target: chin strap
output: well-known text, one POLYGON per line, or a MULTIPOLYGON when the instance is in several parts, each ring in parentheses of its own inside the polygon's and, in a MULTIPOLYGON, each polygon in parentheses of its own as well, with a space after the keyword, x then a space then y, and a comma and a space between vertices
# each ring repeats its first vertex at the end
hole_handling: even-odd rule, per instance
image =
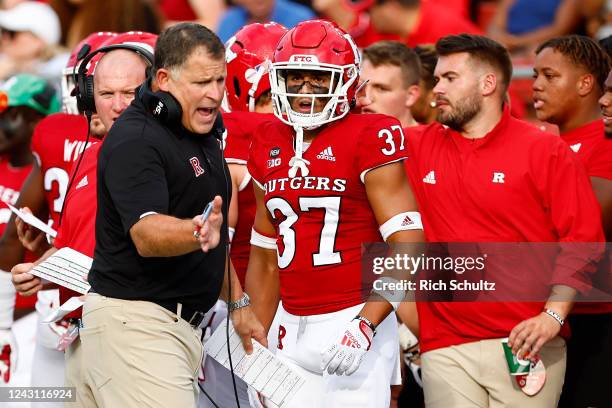
POLYGON ((309 173, 308 164, 309 166, 310 162, 302 157, 303 155, 303 128, 300 126, 293 126, 296 133, 294 149, 295 153, 294 157, 290 160, 289 164, 291 167, 289 170, 288 174, 290 178, 296 178, 298 170, 300 170, 302 177, 306 177, 309 173))

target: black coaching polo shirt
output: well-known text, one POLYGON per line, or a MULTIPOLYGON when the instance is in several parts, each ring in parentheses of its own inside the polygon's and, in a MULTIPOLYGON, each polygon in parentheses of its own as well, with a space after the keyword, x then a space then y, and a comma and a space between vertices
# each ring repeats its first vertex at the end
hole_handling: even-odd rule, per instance
POLYGON ((223 199, 224 225, 222 231, 227 230, 227 204, 231 195, 230 175, 221 153, 219 140, 214 137, 214 131, 206 135, 192 133, 179 126, 168 128, 146 111, 137 97, 115 123, 103 143, 98 160, 98 172, 96 234, 96 243, 93 266, 88 278, 93 291, 102 295, 122 299, 173 302, 181 302, 204 312, 212 307, 219 295, 223 279, 225 260, 225 236, 218 247, 205 254, 199 249, 185 255, 172 257, 140 257, 129 233, 131 227, 147 214, 154 213, 164 214, 183 219, 190 219, 201 213, 208 202, 219 194, 223 199))

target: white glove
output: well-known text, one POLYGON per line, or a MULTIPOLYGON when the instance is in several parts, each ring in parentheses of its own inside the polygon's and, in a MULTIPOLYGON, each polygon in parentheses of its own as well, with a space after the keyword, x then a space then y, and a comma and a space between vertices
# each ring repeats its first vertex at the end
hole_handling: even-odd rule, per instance
POLYGON ((355 318, 348 324, 340 337, 335 342, 322 352, 321 370, 327 369, 328 374, 347 375, 351 375, 357 370, 365 353, 370 349, 375 332, 372 329, 365 321, 355 318))
POLYGON ((16 370, 18 351, 14 335, 10 329, 4 329, 0 331, 0 377, 2 382, 9 383, 11 374, 16 370))

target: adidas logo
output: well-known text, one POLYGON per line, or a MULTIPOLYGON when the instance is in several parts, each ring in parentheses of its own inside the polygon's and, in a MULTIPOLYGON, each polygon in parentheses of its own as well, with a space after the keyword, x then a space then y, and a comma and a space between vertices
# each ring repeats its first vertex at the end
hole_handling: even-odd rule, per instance
MULTIPOLYGON (((409 216, 405 216, 401 224, 402 228, 404 226, 410 225, 415 223, 410 219, 410 217, 409 216)), ((434 179, 434 183, 435 185, 435 181, 434 179)))
POLYGON ((333 154, 332 149, 329 145, 327 148, 322 151, 317 155, 317 159, 326 160, 334 162, 337 160, 333 154))
POLYGON ((570 146, 571 150, 572 150, 576 153, 580 150, 581 146, 581 143, 578 143, 570 146))
POLYGON ((424 184, 425 183, 432 184, 436 184, 435 173, 432 169, 423 179, 424 184))
POLYGON ((83 187, 87 185, 88 185, 88 179, 86 174, 85 177, 82 178, 77 185, 75 189, 78 189, 83 187))
POLYGON ((351 333, 347 331, 345 333, 341 342, 342 345, 353 348, 362 348, 357 340, 351 333))

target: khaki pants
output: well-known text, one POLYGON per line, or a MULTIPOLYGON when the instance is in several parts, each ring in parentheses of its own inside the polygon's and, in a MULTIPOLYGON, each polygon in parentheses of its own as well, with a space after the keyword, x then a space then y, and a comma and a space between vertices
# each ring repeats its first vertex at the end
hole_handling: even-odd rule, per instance
POLYGON ((92 408, 98 407, 93 397, 93 395, 89 387, 85 382, 85 378, 82 369, 83 354, 80 336, 65 350, 65 387, 74 387, 76 391, 76 402, 70 402, 65 404, 65 408, 85 408, 83 407, 92 408))
POLYGON ((197 378, 204 349, 200 339, 201 330, 192 328, 187 322, 159 305, 150 302, 121 300, 89 293, 83 309, 83 328, 80 333, 82 351, 81 366, 85 390, 84 401, 93 400, 97 406, 106 408, 127 407, 196 407, 199 392, 197 378))
POLYGON ((546 381, 540 392, 532 397, 525 395, 520 389, 515 380, 509 373, 500 339, 483 340, 429 351, 422 355, 422 370, 426 407, 431 408, 503 407, 510 408, 538 408, 557 407, 564 380, 566 361, 566 346, 563 338, 557 337, 546 344, 539 353, 546 368, 546 381))

